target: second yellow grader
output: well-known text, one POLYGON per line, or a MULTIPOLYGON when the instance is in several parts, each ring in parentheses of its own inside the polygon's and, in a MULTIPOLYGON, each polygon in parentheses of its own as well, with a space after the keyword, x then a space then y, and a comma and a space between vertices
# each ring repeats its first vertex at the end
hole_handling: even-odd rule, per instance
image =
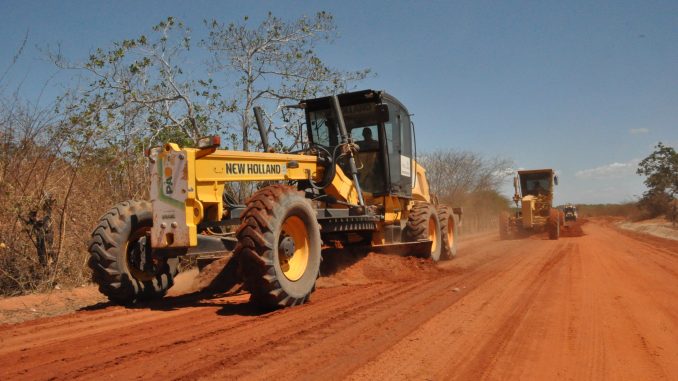
POLYGON ((559 239, 561 230, 564 226, 564 214, 553 206, 554 187, 558 184, 558 178, 552 169, 539 169, 535 170, 519 170, 514 178, 515 194, 513 198, 516 206, 512 214, 505 212, 500 215, 499 224, 500 239, 510 239, 522 235, 547 231, 549 239, 555 240, 559 239))

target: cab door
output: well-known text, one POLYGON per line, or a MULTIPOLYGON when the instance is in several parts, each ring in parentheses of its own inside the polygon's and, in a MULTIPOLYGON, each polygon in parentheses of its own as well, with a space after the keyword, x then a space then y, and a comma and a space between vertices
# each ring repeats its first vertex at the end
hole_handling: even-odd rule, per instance
POLYGON ((412 139, 412 132, 409 115, 403 108, 396 104, 388 103, 389 111, 389 121, 384 123, 384 135, 386 138, 386 157, 388 165, 388 192, 392 195, 404 198, 411 198, 412 192, 412 177, 414 173, 412 154, 413 150, 412 139))

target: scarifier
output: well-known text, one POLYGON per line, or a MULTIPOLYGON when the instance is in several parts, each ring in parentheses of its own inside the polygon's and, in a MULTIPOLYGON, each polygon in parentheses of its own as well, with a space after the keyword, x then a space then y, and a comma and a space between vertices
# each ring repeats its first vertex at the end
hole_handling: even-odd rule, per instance
POLYGON ((462 209, 439 204, 429 191, 424 168, 416 162, 414 127, 407 110, 397 99, 382 91, 366 90, 301 101, 297 106, 305 111, 308 147, 300 152, 276 153, 269 148, 260 108, 255 107, 254 112, 265 152, 243 152, 219 149, 219 136, 200 139, 197 148, 180 147, 172 142, 150 150, 149 159, 152 164, 151 201, 127 201, 116 206, 103 216, 93 233, 89 248, 91 255, 89 263, 101 291, 113 301, 122 304, 162 297, 171 286, 178 271, 178 258, 187 255, 206 257, 232 254, 231 262, 237 264, 237 275, 251 294, 251 302, 270 308, 298 305, 307 301, 314 290, 321 260, 321 250, 328 248, 366 247, 373 251, 398 252, 429 257, 434 261, 450 259, 455 256, 462 209), (258 190, 241 206, 227 192, 232 182, 257 181, 268 185, 258 190))
POLYGON ((550 240, 559 240, 561 229, 564 225, 564 214, 553 207, 554 188, 558 183, 558 178, 552 169, 538 169, 536 170, 519 170, 514 178, 514 185, 515 193, 513 199, 516 206, 513 215, 503 211, 499 219, 499 231, 501 239, 509 239, 533 233, 547 231, 550 240))

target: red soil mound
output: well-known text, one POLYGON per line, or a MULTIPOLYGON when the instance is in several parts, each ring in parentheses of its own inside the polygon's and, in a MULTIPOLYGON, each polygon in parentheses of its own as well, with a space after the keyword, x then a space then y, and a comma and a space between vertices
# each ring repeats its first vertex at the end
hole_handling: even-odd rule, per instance
POLYGON ((342 285, 349 285, 404 281, 429 278, 444 271, 436 267, 432 261, 413 257, 404 257, 392 255, 370 253, 366 255, 357 255, 349 253, 333 253, 325 256, 321 270, 321 275, 317 283, 318 287, 332 287, 342 285))
POLYGON ((582 229, 582 225, 588 222, 586 219, 581 219, 581 218, 575 221, 570 221, 566 222, 565 226, 561 231, 561 237, 577 237, 584 236, 585 234, 582 229))

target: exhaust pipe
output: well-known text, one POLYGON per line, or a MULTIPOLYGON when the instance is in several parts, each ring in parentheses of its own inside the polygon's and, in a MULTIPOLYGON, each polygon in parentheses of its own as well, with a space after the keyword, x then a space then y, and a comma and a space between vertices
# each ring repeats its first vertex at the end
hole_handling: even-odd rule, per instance
POLYGON ((269 147, 266 129, 263 122, 262 111, 261 107, 257 106, 254 106, 253 109, 255 117, 256 122, 259 130, 262 144, 265 152, 269 152, 269 147))

